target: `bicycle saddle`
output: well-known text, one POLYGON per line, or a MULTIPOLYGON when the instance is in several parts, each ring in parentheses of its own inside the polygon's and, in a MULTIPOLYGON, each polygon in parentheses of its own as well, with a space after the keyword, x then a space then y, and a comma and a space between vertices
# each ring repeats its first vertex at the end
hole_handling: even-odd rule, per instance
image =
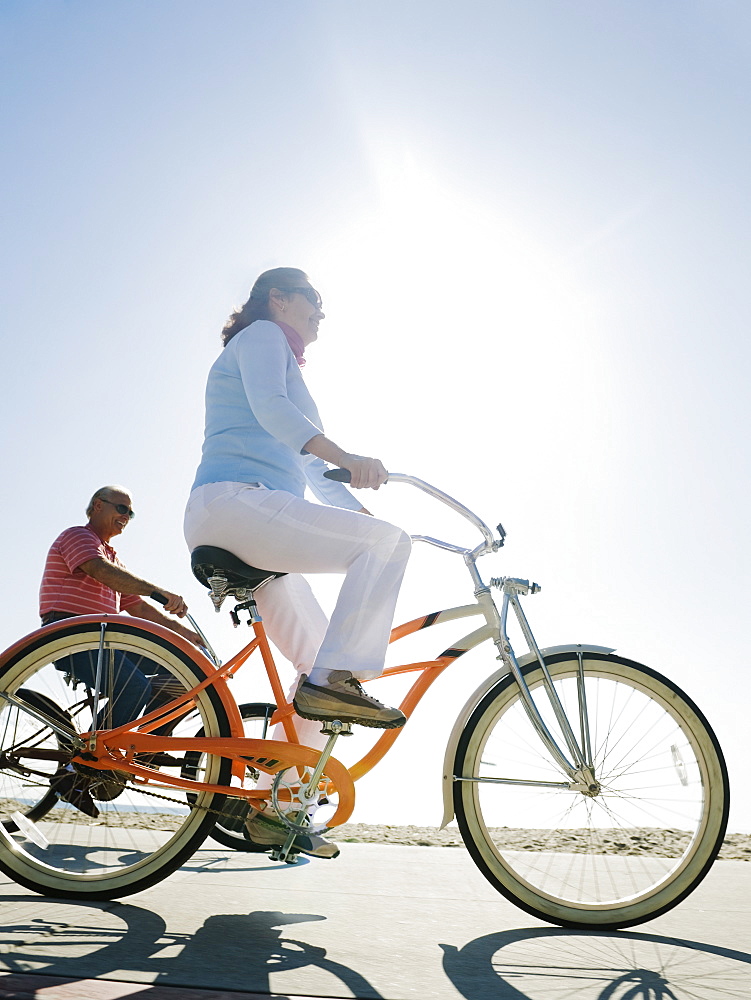
POLYGON ((191 554, 191 563, 193 574, 206 589, 213 590, 210 579, 220 576, 226 579, 226 593, 238 590, 253 590, 272 579, 287 574, 256 568, 245 563, 231 552, 215 546, 198 546, 191 554))

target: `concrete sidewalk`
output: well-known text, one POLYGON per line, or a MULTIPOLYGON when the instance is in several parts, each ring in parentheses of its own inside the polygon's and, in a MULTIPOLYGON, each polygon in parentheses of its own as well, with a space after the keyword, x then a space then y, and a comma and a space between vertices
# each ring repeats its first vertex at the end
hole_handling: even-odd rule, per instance
POLYGON ((234 855, 209 843, 185 867, 157 887, 117 903, 74 903, 38 897, 4 879, 0 884, 0 912, 3 922, 0 968, 14 975, 0 978, 0 997, 65 1000, 138 998, 142 1000, 235 1000, 253 993, 285 997, 473 1000, 550 1000, 561 995, 586 1000, 643 996, 699 1000, 751 998, 751 863, 719 861, 701 887, 675 910, 634 930, 601 933, 564 930, 534 920, 495 892, 475 868, 464 849, 346 844, 335 862, 310 861, 291 866, 273 864, 263 855, 234 855))
POLYGON ((275 995, 272 999, 266 994, 216 990, 199 990, 188 987, 147 986, 110 980, 70 979, 49 976, 0 973, 0 1000, 127 1000, 132 997, 141 1000, 327 1000, 323 998, 275 995))

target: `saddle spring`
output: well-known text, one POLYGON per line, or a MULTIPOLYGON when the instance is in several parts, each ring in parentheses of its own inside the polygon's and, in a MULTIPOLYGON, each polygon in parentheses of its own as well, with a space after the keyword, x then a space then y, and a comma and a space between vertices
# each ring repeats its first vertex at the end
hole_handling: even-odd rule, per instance
POLYGON ((226 595, 227 585, 227 580, 225 575, 220 571, 215 569, 213 575, 207 578, 207 582, 210 588, 210 597, 217 613, 220 611, 224 599, 226 595))
POLYGON ((226 596, 231 593, 238 599, 242 601, 246 598, 248 592, 246 588, 235 587, 230 589, 229 583, 225 574, 221 569, 214 568, 212 576, 206 578, 210 589, 209 595, 217 613, 220 611, 222 603, 226 596))

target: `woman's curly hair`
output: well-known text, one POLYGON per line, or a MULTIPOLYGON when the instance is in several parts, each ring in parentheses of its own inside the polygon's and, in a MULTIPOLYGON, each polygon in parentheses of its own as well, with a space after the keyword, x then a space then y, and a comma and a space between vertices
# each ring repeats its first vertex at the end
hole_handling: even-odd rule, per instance
POLYGON ((263 272, 255 281, 248 299, 242 307, 234 311, 223 328, 221 335, 224 347, 239 332, 256 320, 261 319, 269 319, 268 308, 270 291, 275 288, 281 291, 289 290, 309 280, 307 276, 301 269, 286 267, 279 267, 263 272))

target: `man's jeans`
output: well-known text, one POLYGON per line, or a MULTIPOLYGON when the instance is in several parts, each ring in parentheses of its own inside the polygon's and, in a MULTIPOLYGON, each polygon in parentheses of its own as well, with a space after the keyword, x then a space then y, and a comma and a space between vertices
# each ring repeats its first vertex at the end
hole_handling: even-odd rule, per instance
MULTIPOLYGON (((139 717, 152 698, 152 682, 146 674, 156 675, 160 679, 170 679, 172 675, 148 658, 136 656, 132 659, 122 651, 113 651, 104 649, 103 653, 102 674, 99 691, 100 697, 109 699, 99 713, 97 728, 115 728, 139 717)), ((98 654, 98 649, 75 653, 57 660, 55 664, 57 669, 70 675, 74 681, 79 681, 92 690, 95 686, 98 654)))
MULTIPOLYGON (((169 701, 177 695, 175 680, 167 670, 145 656, 117 651, 104 650, 99 696, 108 700, 98 714, 97 728, 115 728, 139 717, 146 708, 150 711, 169 701), (110 685, 110 666, 113 679, 110 685), (166 689, 160 689, 167 683, 166 689)), ((73 681, 80 682, 93 691, 96 679, 96 672, 99 650, 95 649, 72 654, 54 662, 56 669, 69 675, 73 681)), ((42 617, 43 625, 76 616, 65 612, 49 612, 42 617)), ((173 728, 171 723, 155 732, 160 734, 173 728)))

